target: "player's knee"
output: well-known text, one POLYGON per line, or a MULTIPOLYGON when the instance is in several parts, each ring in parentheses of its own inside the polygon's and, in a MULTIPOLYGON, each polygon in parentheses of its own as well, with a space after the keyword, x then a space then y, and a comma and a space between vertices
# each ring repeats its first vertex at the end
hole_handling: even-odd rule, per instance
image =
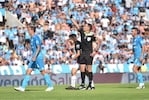
POLYGON ((88 72, 92 72, 92 66, 90 65, 88 65, 88 70, 87 68, 88 72))
POLYGON ((71 73, 73 77, 75 75, 76 75, 77 70, 75 69, 73 69, 71 73))
POLYGON ((139 67, 135 66, 134 65, 133 70, 136 74, 138 72, 138 68, 139 67))
POLYGON ((31 75, 32 69, 27 69, 26 73, 27 75, 31 75))
POLYGON ((41 71, 40 71, 42 75, 45 75, 47 73, 45 72, 47 71, 43 70, 41 71))

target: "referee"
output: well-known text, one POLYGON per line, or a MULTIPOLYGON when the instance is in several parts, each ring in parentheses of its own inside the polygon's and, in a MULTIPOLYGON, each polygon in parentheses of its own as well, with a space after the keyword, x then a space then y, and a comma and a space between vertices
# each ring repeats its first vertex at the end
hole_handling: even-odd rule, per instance
POLYGON ((87 90, 92 90, 94 89, 92 85, 91 86, 93 78, 92 67, 93 56, 95 53, 95 51, 93 49, 93 42, 97 42, 98 45, 97 45, 96 49, 97 51, 100 45, 100 43, 96 37, 95 37, 93 32, 92 31, 92 25, 88 23, 85 22, 82 26, 79 26, 77 22, 74 20, 72 14, 70 17, 71 20, 78 30, 79 33, 80 31, 81 39, 81 45, 82 51, 80 57, 80 64, 81 78, 82 82, 79 88, 82 90, 86 89, 87 90), (89 81, 89 83, 87 87, 85 87, 85 74, 86 74, 85 70, 87 66, 87 70, 89 81))

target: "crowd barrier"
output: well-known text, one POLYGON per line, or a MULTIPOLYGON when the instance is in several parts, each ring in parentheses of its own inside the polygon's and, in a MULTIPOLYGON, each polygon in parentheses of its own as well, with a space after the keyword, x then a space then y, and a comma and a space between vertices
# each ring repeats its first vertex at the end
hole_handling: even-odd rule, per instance
MULTIPOLYGON (((93 80, 95 84, 108 83, 136 83, 137 81, 136 74, 134 73, 94 73, 94 75, 93 80)), ((22 83, 24 76, 25 75, 4 75, 6 76, 1 76, 0 79, 0 87, 11 86, 20 86, 22 83)), ((71 79, 71 74, 64 73, 62 74, 52 74, 50 75, 53 85, 64 85, 64 84, 68 86, 70 85, 71 79)), ((47 85, 45 79, 44 81, 44 77, 40 74, 36 75, 31 75, 30 79, 28 83, 29 86, 36 86, 47 85)), ((147 72, 145 73, 143 73, 144 83, 149 82, 149 73, 147 72)), ((81 85, 81 78, 79 72, 77 75, 76 82, 76 83, 78 87, 80 83, 81 85)), ((88 83, 88 79, 86 76, 85 80, 86 86, 88 83)))
MULTIPOLYGON (((104 73, 122 73, 133 72, 132 68, 133 66, 133 64, 105 64, 104 67, 105 67, 104 69, 104 73)), ((26 71, 27 67, 28 66, 1 66, 0 69, 0 75, 24 75, 26 71)), ((78 64, 72 65, 65 65, 61 64, 63 65, 53 65, 51 66, 51 70, 53 74, 69 73, 71 73, 71 70, 73 66, 78 66, 78 64)), ((97 66, 99 65, 93 65, 92 67, 93 73, 99 73, 100 71, 99 67, 97 66)), ((149 64, 144 64, 146 65, 142 66, 142 71, 145 72, 149 72, 149 64)), ((41 73, 37 70, 35 70, 31 73, 34 74, 39 74, 41 73)), ((47 69, 47 65, 45 68, 47 69)), ((79 71, 78 72, 79 74, 79 71)))
MULTIPOLYGON (((94 76, 93 81, 94 79, 94 83, 133 83, 137 82, 136 75, 135 73, 132 73, 132 69, 133 65, 131 64, 106 64, 108 65, 103 65, 105 66, 104 73, 101 73, 98 67, 98 65, 93 65, 93 70, 94 76)), ((28 66, 1 66, 0 69, 0 86, 20 86, 24 77, 27 67, 28 66)), ((54 85, 61 85, 66 84, 70 85, 71 79, 71 68, 74 66, 78 66, 77 64, 75 65, 52 65, 51 68, 52 74, 49 74, 54 85)), ((46 83, 43 77, 38 70, 34 70, 31 76, 31 78, 28 84, 31 86, 35 86, 34 85, 38 86, 42 85, 46 85, 46 83)), ((142 71, 144 71, 143 76, 145 82, 149 82, 149 64, 145 64, 147 65, 142 66, 142 71)), ((77 75, 77 79, 76 84, 80 84, 81 83, 80 72, 78 71, 77 75)), ((87 76, 85 81, 86 85, 88 82, 87 76)), ((44 67, 47 69, 47 66, 44 67)))

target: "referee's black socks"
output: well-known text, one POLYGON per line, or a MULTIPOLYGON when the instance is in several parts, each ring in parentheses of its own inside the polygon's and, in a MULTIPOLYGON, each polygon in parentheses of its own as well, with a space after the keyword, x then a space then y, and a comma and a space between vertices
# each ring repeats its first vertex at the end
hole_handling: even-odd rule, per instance
POLYGON ((81 85, 85 85, 85 75, 86 73, 85 72, 81 72, 81 79, 82 81, 81 85))
POLYGON ((92 72, 88 72, 89 84, 89 86, 91 86, 93 78, 93 73, 92 72))

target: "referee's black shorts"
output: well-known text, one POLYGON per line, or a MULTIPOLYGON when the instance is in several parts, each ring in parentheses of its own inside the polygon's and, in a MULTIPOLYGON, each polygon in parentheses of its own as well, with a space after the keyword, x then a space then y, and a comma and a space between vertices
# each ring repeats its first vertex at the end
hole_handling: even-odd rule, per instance
POLYGON ((80 64, 92 65, 93 57, 89 55, 93 52, 87 51, 87 52, 83 52, 80 56, 79 61, 80 64))

